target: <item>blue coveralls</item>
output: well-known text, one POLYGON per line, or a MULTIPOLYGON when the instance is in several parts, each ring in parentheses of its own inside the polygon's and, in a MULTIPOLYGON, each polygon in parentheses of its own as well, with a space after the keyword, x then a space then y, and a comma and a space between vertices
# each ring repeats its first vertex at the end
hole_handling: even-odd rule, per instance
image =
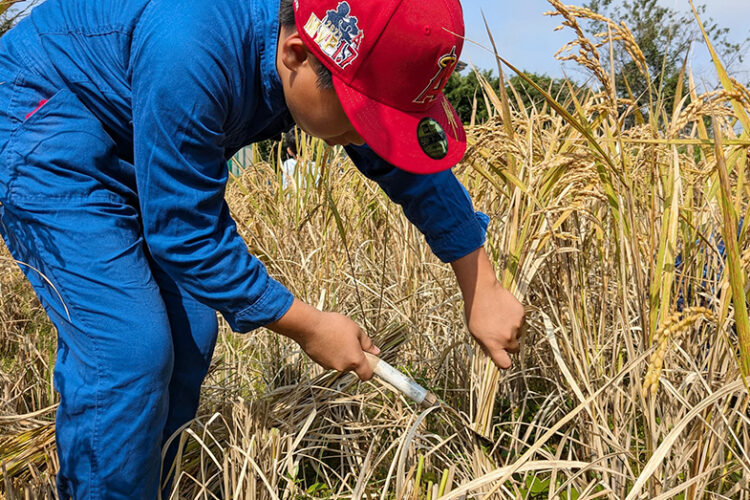
MULTIPOLYGON (((0 230, 59 332, 54 382, 62 398, 57 415, 60 498, 154 498, 158 491, 161 445, 172 432, 193 417, 217 336, 216 310, 220 311, 235 331, 246 332, 281 318, 292 302, 290 291, 269 276, 238 234, 223 197, 227 175, 226 161, 242 146, 277 135, 292 125, 275 65, 278 30, 278 0, 46 0, 0 41, 0 230)), ((366 147, 347 148, 361 172, 378 182, 422 232, 434 253, 444 261, 452 261, 483 245, 487 219, 474 211, 467 193, 450 171, 422 177, 392 168, 366 147)))

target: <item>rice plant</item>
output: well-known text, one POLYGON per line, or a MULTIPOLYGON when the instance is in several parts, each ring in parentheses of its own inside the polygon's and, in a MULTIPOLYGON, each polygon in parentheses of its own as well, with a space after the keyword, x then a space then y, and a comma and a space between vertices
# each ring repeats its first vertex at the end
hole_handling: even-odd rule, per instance
MULTIPOLYGON (((626 26, 587 10, 547 0, 573 39, 558 55, 580 64, 592 77, 585 87, 571 85, 569 102, 558 102, 548 94, 543 105, 526 107, 518 89, 504 82, 498 92, 483 82, 490 118, 469 128, 469 153, 456 171, 473 196, 476 207, 492 216, 486 245, 501 280, 529 308, 529 330, 511 370, 500 373, 471 342, 464 325, 460 292, 449 269, 432 256, 420 235, 377 187, 360 175, 340 150, 299 133, 299 166, 306 181, 282 189, 277 166, 282 159, 280 147, 231 180, 226 199, 251 250, 298 297, 321 308, 346 313, 364 326, 383 350, 383 357, 440 396, 444 409, 420 410, 377 381, 361 383, 352 375, 325 371, 308 360, 295 344, 266 331, 237 336, 223 326, 197 419, 176 436, 181 451, 171 498, 289 499, 294 498, 412 499, 505 498, 623 499, 708 497, 750 499, 750 455, 748 283, 750 264, 748 157, 750 150, 750 91, 727 74, 716 53, 712 53, 721 87, 703 92, 685 67, 672 110, 665 107, 659 84, 642 63, 648 94, 621 99, 606 61, 616 51, 626 51, 637 64, 644 59, 626 26), (581 21, 594 18, 609 26, 605 33, 586 33, 581 21)), ((56 465, 52 419, 56 396, 50 385, 55 335, 13 263, 4 257, 0 279, 0 487, 6 498, 52 498, 56 465)), ((500 75, 516 69, 497 55, 500 75)))

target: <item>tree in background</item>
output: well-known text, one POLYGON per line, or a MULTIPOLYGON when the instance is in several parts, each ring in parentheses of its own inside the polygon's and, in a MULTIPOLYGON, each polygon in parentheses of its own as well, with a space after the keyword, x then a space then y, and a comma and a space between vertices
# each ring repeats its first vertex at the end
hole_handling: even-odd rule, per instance
MULTIPOLYGON (((475 100, 477 108, 475 119, 476 124, 484 122, 489 118, 482 87, 479 82, 475 71, 469 71, 464 76, 457 70, 450 78, 444 90, 446 96, 456 110, 464 124, 470 124, 475 100)), ((545 97, 524 79, 516 74, 507 81, 506 90, 512 105, 517 106, 515 96, 510 87, 512 86, 520 98, 522 106, 528 111, 535 109, 540 110, 545 102, 545 97)), ((570 95, 568 86, 564 79, 555 79, 543 74, 525 73, 528 77, 563 105, 567 102, 570 95)), ((488 70, 480 70, 480 74, 490 83, 494 92, 499 93, 499 78, 493 76, 492 71, 488 70)))
MULTIPOLYGON (((617 22, 622 21, 628 26, 645 57, 652 80, 653 88, 661 92, 670 110, 680 72, 691 45, 695 43, 702 43, 703 38, 692 12, 679 12, 674 9, 660 5, 659 0, 589 0, 584 6, 617 22)), ((750 37, 741 42, 733 42, 728 38, 729 30, 718 26, 712 19, 704 16, 706 9, 705 4, 696 7, 704 22, 706 30, 728 69, 743 61, 743 49, 747 49, 750 44, 750 37)), ((648 92, 648 84, 625 50, 616 50, 614 54, 614 59, 617 90, 620 96, 625 98, 630 97, 625 82, 630 88, 634 97, 639 98, 648 92)), ((606 24, 598 21, 591 21, 591 28, 596 32, 607 32, 606 24)))
MULTIPOLYGON (((480 123, 488 120, 488 112, 482 94, 482 89, 476 74, 473 70, 462 76, 459 71, 454 72, 448 81, 444 90, 446 97, 456 110, 464 124, 470 123, 474 105, 475 97, 477 101, 476 123, 480 123)), ((493 89, 498 90, 499 79, 492 76, 492 72, 488 70, 481 70, 481 74, 491 85, 493 89)))

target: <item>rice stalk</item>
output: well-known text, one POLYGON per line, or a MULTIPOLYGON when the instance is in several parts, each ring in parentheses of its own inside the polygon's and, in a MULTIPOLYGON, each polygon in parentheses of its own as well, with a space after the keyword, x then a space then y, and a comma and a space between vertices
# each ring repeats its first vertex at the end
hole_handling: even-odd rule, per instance
MULTIPOLYGON (((506 81, 499 93, 485 81, 476 99, 488 102, 490 119, 468 128, 468 156, 454 171, 472 194, 476 208, 492 216, 486 246, 502 283, 521 297, 528 310, 528 333, 510 371, 497 372, 475 348, 464 324, 460 292, 450 271, 432 255, 420 235, 376 185, 363 178, 340 150, 298 132, 300 175, 284 190, 277 169, 281 147, 249 149, 252 164, 230 179, 226 199, 249 248, 296 296, 320 308, 346 313, 365 326, 390 362, 436 393, 453 410, 435 410, 423 416, 410 403, 377 382, 360 383, 353 375, 328 372, 310 362, 294 343, 262 329, 246 336, 231 334, 223 322, 214 360, 203 389, 199 416, 173 438, 182 444, 171 498, 411 498, 595 498, 750 497, 747 412, 748 392, 741 380, 738 283, 747 297, 750 261, 746 223, 739 231, 739 220, 750 213, 747 166, 750 138, 732 125, 739 121, 736 105, 750 112, 747 90, 730 79, 731 88, 701 89, 687 68, 674 107, 665 110, 664 99, 652 87, 648 96, 619 97, 612 75, 599 60, 620 49, 639 59, 627 26, 608 20, 606 33, 589 34, 577 24, 593 14, 574 6, 561 6, 577 47, 587 46, 584 58, 597 86, 569 85, 570 101, 561 104, 544 88, 544 102, 526 109, 516 89, 506 81), (493 439, 480 442, 465 423, 486 428, 493 439), (736 245, 736 261, 729 253, 730 240, 736 245)), ((0 259, 0 463, 0 488, 6 498, 54 498, 53 478, 57 468, 52 433, 54 332, 14 263, 0 259)))

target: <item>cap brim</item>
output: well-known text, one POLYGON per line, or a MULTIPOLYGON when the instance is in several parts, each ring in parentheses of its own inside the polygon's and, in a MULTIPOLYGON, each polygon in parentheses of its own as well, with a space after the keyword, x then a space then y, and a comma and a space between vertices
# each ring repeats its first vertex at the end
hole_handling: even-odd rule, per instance
POLYGON ((355 129, 375 153, 392 165, 406 171, 419 174, 429 174, 449 169, 462 160, 466 150, 466 135, 461 121, 458 115, 442 93, 435 100, 435 104, 425 111, 412 113, 403 111, 387 106, 364 95, 334 76, 334 87, 345 112, 355 129), (430 157, 420 144, 419 133, 420 124, 429 119, 434 120, 444 131, 447 144, 445 155, 438 149, 438 155, 433 148, 430 157))

